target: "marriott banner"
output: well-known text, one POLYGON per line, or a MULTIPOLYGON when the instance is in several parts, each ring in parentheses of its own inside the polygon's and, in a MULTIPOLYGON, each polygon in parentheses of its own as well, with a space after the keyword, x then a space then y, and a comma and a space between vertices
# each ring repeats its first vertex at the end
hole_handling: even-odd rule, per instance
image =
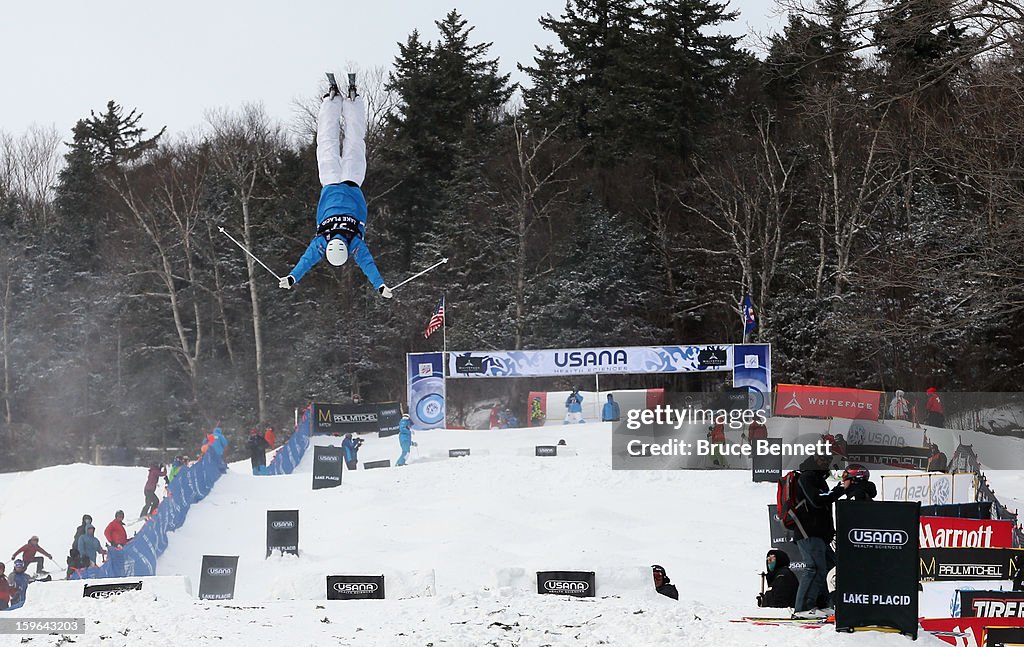
POLYGON ((942 548, 1012 548, 1012 539, 1013 523, 1008 520, 981 520, 961 518, 935 517, 921 517, 920 522, 919 545, 921 549, 942 548))
POLYGON ((774 415, 798 417, 858 419, 867 420, 879 420, 880 413, 881 392, 848 388, 779 384, 776 393, 774 415))

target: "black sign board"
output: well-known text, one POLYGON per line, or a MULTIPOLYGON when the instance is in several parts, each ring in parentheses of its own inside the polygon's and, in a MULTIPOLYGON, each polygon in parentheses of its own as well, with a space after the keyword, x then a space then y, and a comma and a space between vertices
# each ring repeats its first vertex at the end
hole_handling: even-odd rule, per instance
POLYGON ((342 484, 343 456, 343 449, 338 446, 324 446, 316 445, 314 449, 314 454, 312 478, 312 489, 318 489, 336 487, 342 484))
POLYGON ((377 599, 385 599, 385 591, 384 576, 355 576, 327 576, 327 599, 332 600, 377 599))
POLYGON ((364 433, 375 432, 382 436, 398 433, 398 425, 401 418, 401 411, 399 403, 337 404, 314 403, 314 433, 343 435, 347 433, 364 433))
POLYGON ((142 590, 143 584, 142 580, 137 582, 120 583, 91 585, 84 585, 83 597, 98 598, 104 598, 120 594, 126 591, 142 590))
POLYGON ((944 505, 922 506, 921 511, 921 516, 965 518, 970 519, 991 519, 991 502, 977 502, 973 503, 953 504, 944 505))
POLYGON ((535 456, 557 456, 557 446, 535 446, 535 456))
POLYGON ((986 638, 985 647, 1018 647, 1024 645, 1024 627, 991 627, 986 629, 986 638))
POLYGON ((220 600, 226 600, 233 599, 237 569, 238 556, 221 556, 203 555, 202 570, 200 578, 199 599, 220 600))
POLYGON ((849 444, 847 448, 847 460, 852 463, 864 463, 872 465, 887 465, 922 470, 926 469, 931 452, 928 448, 898 447, 883 445, 857 445, 849 444))
POLYGON ((470 456, 471 452, 469 448, 463 448, 459 449, 449 449, 449 457, 452 458, 462 457, 466 456, 470 456))
POLYGON ((836 630, 870 626, 891 627, 916 639, 918 630, 918 542, 920 505, 916 502, 873 502, 843 501, 837 504, 836 561, 838 565, 836 599, 836 630))
POLYGON ((595 597, 595 573, 580 571, 542 571, 537 573, 537 589, 539 594, 549 594, 568 595, 578 597, 595 597))
POLYGON ((1010 562, 1018 550, 1005 548, 935 548, 920 550, 920 579, 925 580, 947 581, 952 580, 1002 580, 1013 579, 1017 572, 1017 567, 1010 562))
MULTIPOLYGON (((728 350, 723 347, 708 347, 698 351, 697 357, 698 365, 703 368, 725 367, 728 363, 728 350)), ((743 389, 745 401, 746 395, 746 389, 743 389)), ((744 408, 746 408, 746 404, 744 400, 744 408)))
POLYGON ((960 602, 960 617, 1024 618, 1024 591, 993 591, 959 590, 960 602))
POLYGON ((790 559, 790 569, 795 573, 805 568, 802 557, 796 544, 796 532, 785 527, 778 515, 776 505, 768 504, 768 511, 770 538, 769 544, 772 548, 784 551, 790 559))
POLYGON ((455 369, 457 374, 481 374, 485 372, 486 361, 489 357, 483 356, 476 357, 465 355, 467 356, 456 356, 455 361, 455 369))
POLYGON ((274 551, 298 555, 299 525, 299 510, 282 510, 280 511, 267 511, 267 554, 268 558, 274 551))
POLYGON ((783 458, 781 454, 782 440, 777 438, 766 438, 769 453, 762 453, 754 452, 751 459, 752 467, 752 482, 772 482, 777 483, 782 476, 783 458))
POLYGON ((363 462, 364 469, 386 468, 390 467, 390 460, 379 460, 377 461, 363 462))
POLYGON ((750 391, 745 387, 730 387, 719 393, 714 394, 714 408, 724 410, 728 412, 741 412, 750 410, 750 391))

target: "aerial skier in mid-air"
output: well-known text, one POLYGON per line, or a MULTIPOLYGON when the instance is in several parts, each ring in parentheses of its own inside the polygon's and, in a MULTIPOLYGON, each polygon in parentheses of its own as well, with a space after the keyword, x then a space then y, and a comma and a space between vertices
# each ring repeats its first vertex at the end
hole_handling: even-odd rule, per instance
POLYGON ((316 144, 319 175, 322 188, 316 214, 317 231, 304 253, 289 274, 280 278, 279 287, 289 289, 301 280, 310 269, 325 257, 332 266, 341 266, 352 256, 381 297, 391 299, 392 292, 385 283, 364 240, 367 217, 367 205, 360 187, 365 177, 366 169, 366 152, 365 139, 367 127, 366 106, 356 90, 354 75, 350 73, 348 95, 342 97, 332 74, 330 89, 319 108, 316 144), (344 144, 338 145, 342 120, 344 124, 344 144))
POLYGON ((446 257, 391 287, 386 285, 364 240, 367 218, 367 205, 360 187, 366 174, 366 146, 367 118, 365 104, 357 92, 354 74, 349 74, 348 96, 342 96, 333 74, 328 72, 329 91, 324 97, 318 113, 316 149, 319 176, 322 187, 316 213, 316 231, 307 248, 289 274, 281 277, 221 226, 219 230, 246 254, 279 280, 279 287, 289 289, 299 282, 311 268, 324 258, 333 266, 342 266, 351 255, 382 298, 391 299, 394 290, 448 262, 446 257), (343 123, 344 124, 344 144, 339 143, 343 123))

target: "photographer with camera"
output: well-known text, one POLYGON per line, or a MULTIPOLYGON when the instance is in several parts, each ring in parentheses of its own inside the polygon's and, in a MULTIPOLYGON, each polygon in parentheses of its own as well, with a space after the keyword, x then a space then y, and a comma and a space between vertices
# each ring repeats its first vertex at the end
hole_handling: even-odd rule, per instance
POLYGON ((354 438, 351 432, 345 434, 342 445, 345 463, 349 470, 356 470, 358 463, 357 456, 359 448, 365 440, 361 438, 354 438))

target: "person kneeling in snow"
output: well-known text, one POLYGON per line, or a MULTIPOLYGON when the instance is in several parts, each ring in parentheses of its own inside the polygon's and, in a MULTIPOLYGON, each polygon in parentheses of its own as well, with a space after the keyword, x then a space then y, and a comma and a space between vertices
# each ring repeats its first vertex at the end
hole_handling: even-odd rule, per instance
POLYGON ((657 593, 678 600, 678 592, 676 587, 671 582, 664 568, 659 565, 652 565, 654 583, 657 593))
POLYGON ((799 583, 795 575, 789 567, 790 559, 784 551, 777 549, 767 551, 766 560, 766 570, 761 575, 768 588, 757 596, 758 607, 770 607, 781 608, 794 606, 799 583))

